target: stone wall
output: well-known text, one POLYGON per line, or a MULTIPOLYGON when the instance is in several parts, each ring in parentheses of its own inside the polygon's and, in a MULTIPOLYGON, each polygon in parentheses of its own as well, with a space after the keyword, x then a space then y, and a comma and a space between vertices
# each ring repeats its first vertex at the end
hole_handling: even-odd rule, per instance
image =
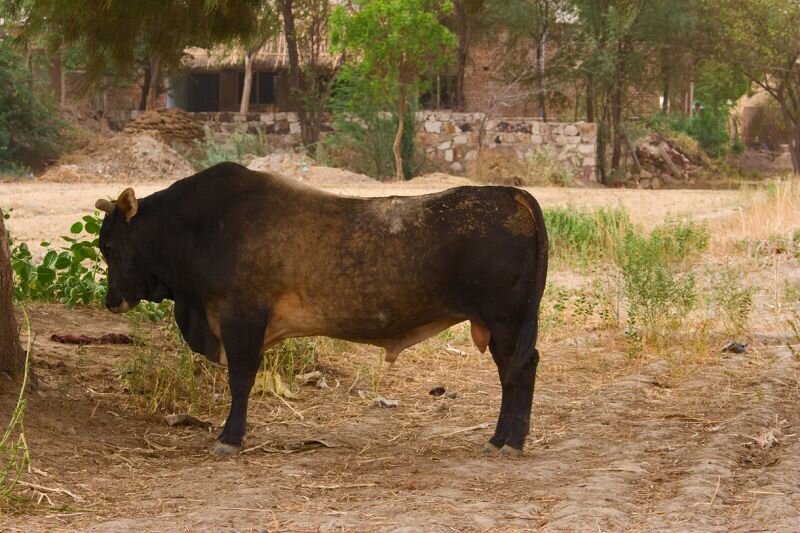
MULTIPOLYGON (((537 151, 546 150, 555 159, 573 172, 574 177, 587 181, 596 181, 596 125, 592 123, 546 123, 530 118, 488 118, 482 113, 458 113, 446 111, 424 111, 417 114, 416 137, 431 163, 437 168, 453 174, 463 174, 469 172, 480 154, 493 151, 495 155, 523 160, 533 157, 537 151), (483 128, 482 147, 478 149, 483 128)), ((235 132, 265 135, 269 145, 280 148, 288 148, 301 145, 300 124, 296 113, 290 112, 258 113, 210 112, 192 114, 196 120, 201 121, 214 136, 224 137, 235 132)), ((118 117, 119 126, 138 117, 142 112, 134 111, 118 117)), ((328 125, 324 125, 323 132, 333 131, 328 125)))
POLYGON ((483 128, 481 152, 499 150, 503 155, 523 160, 534 157, 537 150, 547 150, 557 160, 573 171, 574 176, 589 181, 596 181, 596 124, 583 122, 565 123, 543 122, 528 118, 487 118, 481 113, 455 113, 443 112, 420 112, 417 118, 417 137, 425 148, 428 159, 444 170, 458 174, 468 171, 478 158, 481 133, 483 128))

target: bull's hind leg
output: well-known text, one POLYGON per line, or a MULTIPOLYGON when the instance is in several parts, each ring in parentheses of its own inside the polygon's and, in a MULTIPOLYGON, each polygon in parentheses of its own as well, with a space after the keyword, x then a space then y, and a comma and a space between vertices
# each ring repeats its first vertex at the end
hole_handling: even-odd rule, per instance
POLYGON ((221 326, 222 340, 227 354, 229 383, 232 399, 230 411, 223 430, 211 451, 220 458, 235 455, 241 449, 246 431, 246 420, 249 395, 254 383, 261 359, 261 350, 266 323, 265 319, 225 321, 221 326))
POLYGON ((498 450, 505 454, 517 455, 521 453, 525 439, 530 429, 530 420, 536 372, 539 356, 534 346, 529 349, 529 355, 520 369, 512 374, 509 373, 516 345, 517 336, 508 328, 496 326, 491 329, 492 335, 489 347, 497 367, 502 387, 501 407, 495 432, 486 447, 487 451, 498 450))
POLYGON ((489 453, 500 450, 505 444, 511 429, 511 421, 510 417, 513 389, 506 382, 506 377, 515 345, 514 336, 501 328, 496 327, 491 330, 489 346, 493 359, 497 367, 502 389, 501 405, 500 412, 494 434, 483 450, 489 453))

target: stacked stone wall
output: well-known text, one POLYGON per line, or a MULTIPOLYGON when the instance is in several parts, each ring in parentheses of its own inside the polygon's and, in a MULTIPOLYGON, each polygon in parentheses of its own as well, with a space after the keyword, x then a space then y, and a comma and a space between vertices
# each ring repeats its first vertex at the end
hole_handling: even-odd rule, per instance
MULTIPOLYGON (((417 114, 415 133, 419 146, 424 149, 428 159, 436 168, 455 174, 467 174, 484 151, 492 151, 521 160, 532 159, 537 151, 544 150, 571 171, 575 177, 588 181, 596 181, 596 124, 583 122, 571 123, 542 122, 531 118, 488 117, 482 113, 458 113, 446 111, 424 111, 417 114)), ((248 113, 215 112, 211 113, 192 113, 193 117, 204 124, 213 135, 221 137, 237 132, 264 135, 272 146, 286 148, 299 146, 301 142, 300 124, 296 113, 290 112, 248 113)), ((133 111, 117 118, 120 126, 138 117, 141 112, 133 111)), ((333 130, 326 123, 323 128, 324 134, 333 130)))
POLYGON ((558 161, 570 169, 576 177, 589 181, 596 181, 596 143, 597 131, 596 124, 583 122, 573 123, 544 122, 528 118, 488 118, 481 113, 426 112, 417 115, 417 138, 425 148, 428 159, 444 170, 457 174, 467 172, 485 150, 499 150, 505 155, 522 160, 533 159, 537 151, 546 150, 558 161))

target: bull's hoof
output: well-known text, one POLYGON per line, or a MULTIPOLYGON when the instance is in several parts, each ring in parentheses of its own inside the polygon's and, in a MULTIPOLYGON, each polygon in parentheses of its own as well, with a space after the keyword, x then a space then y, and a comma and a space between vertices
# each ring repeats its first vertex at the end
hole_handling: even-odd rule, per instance
POLYGON ((220 441, 216 441, 210 450, 212 454, 218 458, 227 458, 232 457, 238 454, 241 449, 241 446, 238 446, 221 442, 220 441))
POLYGON ((523 453, 522 449, 517 449, 512 447, 508 445, 504 445, 499 451, 500 454, 507 457, 522 457, 523 453))
POLYGON ((501 449, 490 442, 486 442, 481 451, 483 455, 496 455, 500 453, 501 449))

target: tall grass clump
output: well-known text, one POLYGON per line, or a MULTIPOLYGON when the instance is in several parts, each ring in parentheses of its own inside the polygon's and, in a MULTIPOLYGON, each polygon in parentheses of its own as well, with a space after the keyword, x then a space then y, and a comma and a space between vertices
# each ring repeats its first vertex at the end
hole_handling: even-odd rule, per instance
POLYGON ((628 304, 627 333, 630 340, 647 344, 657 343, 669 332, 678 328, 688 313, 694 308, 697 296, 695 275, 690 268, 690 260, 707 248, 710 234, 705 226, 691 221, 676 219, 654 229, 649 235, 637 232, 632 229, 627 230, 617 249, 617 263, 622 275, 624 295, 628 304))
POLYGON ((127 392, 140 401, 148 413, 163 412, 179 412, 202 414, 210 412, 218 399, 227 392, 227 379, 224 369, 209 362, 204 356, 195 354, 183 340, 176 324, 171 318, 154 330, 146 333, 140 320, 144 317, 140 315, 132 318, 132 324, 134 343, 133 354, 118 365, 117 373, 127 392))
POLYGON ((29 318, 23 310, 27 331, 27 343, 23 377, 18 397, 10 419, 0 439, 0 502, 6 502, 20 477, 29 464, 29 453, 24 431, 23 421, 26 403, 25 394, 30 374, 30 359, 32 336, 29 318))
POLYGON ((634 230, 628 214, 623 208, 602 208, 595 211, 566 207, 544 210, 544 216, 548 232, 551 256, 558 261, 563 261, 569 265, 586 266, 589 262, 613 260, 616 248, 626 233, 634 230))

